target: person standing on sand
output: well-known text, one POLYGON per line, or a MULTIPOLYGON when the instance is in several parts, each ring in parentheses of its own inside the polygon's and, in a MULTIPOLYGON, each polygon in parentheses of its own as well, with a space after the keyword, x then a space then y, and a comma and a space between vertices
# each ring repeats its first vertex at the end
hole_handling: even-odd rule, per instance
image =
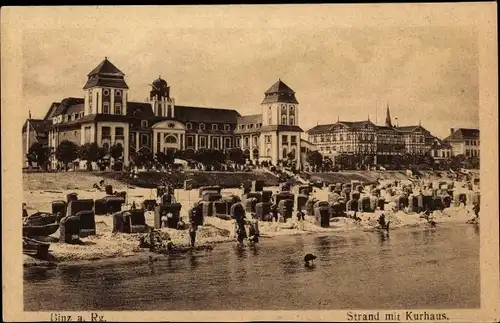
POLYGON ((476 202, 474 202, 473 210, 475 215, 475 219, 478 219, 479 217, 480 208, 480 204, 476 202))
POLYGON ((166 248, 168 253, 172 253, 174 245, 172 241, 171 242, 171 238, 168 238, 167 241, 166 248))
POLYGON ((180 217, 178 222, 177 225, 177 230, 184 230, 186 225, 185 222, 184 222, 182 217, 180 217))
POLYGON ((298 221, 304 221, 305 219, 305 215, 303 211, 301 210, 300 209, 297 213, 297 217, 298 221))

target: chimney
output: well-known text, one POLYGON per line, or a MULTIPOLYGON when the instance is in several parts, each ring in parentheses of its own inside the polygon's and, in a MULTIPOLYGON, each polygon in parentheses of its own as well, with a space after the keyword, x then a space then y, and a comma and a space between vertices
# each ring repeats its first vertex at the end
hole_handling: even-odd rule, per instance
POLYGON ((450 128, 450 135, 454 133, 454 128, 450 128))

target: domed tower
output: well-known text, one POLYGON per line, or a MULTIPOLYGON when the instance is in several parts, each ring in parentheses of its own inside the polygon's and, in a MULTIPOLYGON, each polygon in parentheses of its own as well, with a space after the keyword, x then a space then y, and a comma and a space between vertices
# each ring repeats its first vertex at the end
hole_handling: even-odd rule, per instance
POLYGON ((150 98, 153 110, 155 115, 159 117, 174 118, 175 116, 175 100, 170 97, 170 88, 165 80, 163 80, 160 75, 159 78, 153 81, 151 85, 150 98))

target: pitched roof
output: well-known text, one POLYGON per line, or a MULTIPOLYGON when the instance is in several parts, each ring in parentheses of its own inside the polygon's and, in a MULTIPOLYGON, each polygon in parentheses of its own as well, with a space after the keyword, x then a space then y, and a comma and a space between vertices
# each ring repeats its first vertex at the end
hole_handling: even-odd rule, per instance
POLYGON ((113 64, 105 57, 105 59, 95 68, 88 74, 88 76, 97 75, 102 75, 104 74, 109 75, 122 76, 126 75, 122 72, 113 64))
POLYGON ((70 107, 74 105, 83 104, 85 99, 81 98, 76 98, 70 97, 62 100, 55 110, 52 114, 52 117, 67 113, 67 111, 70 107))
POLYGON ((368 120, 364 120, 366 121, 338 121, 334 124, 330 124, 318 125, 308 130, 307 132, 311 134, 320 133, 326 132, 331 130, 333 126, 337 125, 338 124, 346 126, 349 128, 354 129, 361 129, 367 124, 368 124, 374 127, 378 127, 370 121, 368 120))
POLYGON ((79 103, 81 104, 76 104, 71 106, 67 109, 66 114, 70 115, 73 114, 79 114, 79 113, 84 111, 84 103, 79 103))
POLYGON ((327 131, 335 124, 324 124, 322 125, 317 125, 307 131, 307 133, 312 134, 318 133, 322 133, 327 131))
POLYGON ((88 79, 86 83, 82 89, 86 89, 97 86, 119 88, 128 89, 128 85, 126 83, 124 79, 124 73, 122 72, 106 58, 101 63, 88 74, 88 79))
POLYGON ((152 107, 150 103, 134 102, 127 102, 127 115, 132 117, 141 118, 150 118, 155 117, 152 107))
POLYGON ((469 139, 479 139, 480 135, 480 133, 479 129, 462 128, 458 128, 460 129, 455 130, 451 135, 444 139, 446 141, 451 141, 469 139))
POLYGON ((237 123, 240 124, 250 124, 261 123, 262 121, 262 114, 256 114, 252 115, 249 115, 241 116, 237 118, 237 123))
POLYGON ((370 121, 368 120, 364 120, 366 121, 338 121, 337 124, 342 124, 347 126, 350 128, 355 129, 359 129, 363 128, 364 125, 368 124, 374 127, 378 127, 370 121))
POLYGON ((280 93, 288 93, 295 94, 295 93, 292 89, 279 79, 276 83, 271 86, 265 93, 265 94, 280 93))
POLYGON ((383 125, 385 126, 376 125, 376 126, 378 130, 387 131, 399 131, 396 128, 387 126, 383 125))
POLYGON ((60 102, 53 102, 47 112, 44 118, 45 119, 50 119, 52 118, 54 113, 57 109, 57 108, 60 104, 60 102))
POLYGON ((24 132, 26 131, 26 127, 29 120, 30 127, 35 131, 38 137, 38 135, 46 136, 46 134, 52 124, 52 120, 36 119, 30 119, 26 120, 22 130, 24 132))
POLYGON ((411 125, 413 126, 404 126, 394 127, 398 130, 404 132, 411 132, 417 129, 420 126, 416 125, 417 126, 411 125))
POLYGON ((296 101, 295 92, 291 88, 279 79, 276 83, 271 86, 265 93, 265 97, 262 103, 274 103, 278 102, 299 104, 297 100, 296 101))
POLYGON ((240 115, 236 110, 230 109, 211 108, 203 107, 180 106, 175 105, 175 119, 185 122, 219 123, 236 123, 238 118, 240 115))
POLYGON ((109 76, 93 75, 94 76, 90 76, 83 88, 84 90, 90 88, 97 86, 104 87, 110 87, 114 88, 127 89, 129 88, 122 76, 122 78, 109 76))

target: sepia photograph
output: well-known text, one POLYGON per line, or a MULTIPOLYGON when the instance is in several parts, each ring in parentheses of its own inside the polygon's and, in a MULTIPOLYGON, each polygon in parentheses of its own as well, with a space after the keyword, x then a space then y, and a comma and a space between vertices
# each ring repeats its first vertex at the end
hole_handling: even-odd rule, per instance
POLYGON ((2 237, 4 294, 4 319, 11 321, 209 320, 228 321, 310 319, 352 321, 499 321, 500 317, 498 242, 498 124, 496 10, 495 3, 413 4, 189 6, 2 7, 2 237))

